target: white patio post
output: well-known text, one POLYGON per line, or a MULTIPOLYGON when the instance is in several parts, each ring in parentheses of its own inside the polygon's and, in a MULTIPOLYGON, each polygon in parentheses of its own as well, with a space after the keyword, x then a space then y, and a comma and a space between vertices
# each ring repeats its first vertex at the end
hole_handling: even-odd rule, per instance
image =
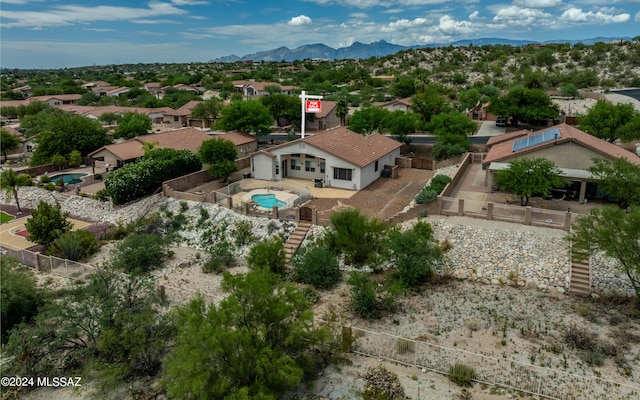
POLYGON ((322 100, 324 96, 311 95, 307 95, 305 91, 302 91, 300 96, 301 100, 301 138, 305 137, 306 112, 307 111, 306 106, 306 101, 307 99, 318 100, 322 100))

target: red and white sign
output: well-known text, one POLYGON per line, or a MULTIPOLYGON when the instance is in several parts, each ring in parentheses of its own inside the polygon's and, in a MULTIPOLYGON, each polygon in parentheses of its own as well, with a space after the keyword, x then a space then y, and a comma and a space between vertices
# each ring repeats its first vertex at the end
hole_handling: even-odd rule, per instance
POLYGON ((306 100, 306 112, 309 113, 314 113, 321 112, 321 101, 317 100, 306 100))

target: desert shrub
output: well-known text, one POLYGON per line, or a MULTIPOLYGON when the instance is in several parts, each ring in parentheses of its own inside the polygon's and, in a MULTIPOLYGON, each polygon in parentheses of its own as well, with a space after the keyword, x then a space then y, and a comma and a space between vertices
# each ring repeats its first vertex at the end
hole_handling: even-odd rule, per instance
POLYGON ((213 272, 220 273, 235 264, 235 257, 233 251, 233 244, 227 241, 218 241, 212 246, 209 259, 202 267, 203 272, 208 273, 213 272))
POLYGON ((452 180, 449 176, 441 174, 438 174, 433 177, 430 182, 430 187, 435 190, 439 193, 443 190, 446 185, 452 181, 452 180))
POLYGON ((420 225, 417 230, 413 230, 402 231, 398 229, 393 230, 388 234, 389 259, 395 264, 396 268, 394 276, 399 280, 401 285, 406 288, 413 288, 417 287, 423 283, 431 276, 434 271, 441 269, 444 264, 443 254, 436 242, 431 235, 425 236, 426 227, 420 225))
POLYGON ((93 233, 83 230, 75 230, 77 231, 67 232, 53 242, 50 251, 60 257, 75 261, 78 261, 87 258, 96 252, 98 248, 98 244, 95 236, 93 233))
POLYGON ((255 240, 255 236, 253 235, 251 222, 245 220, 237 222, 232 232, 232 236, 235 242, 235 246, 241 247, 249 244, 255 240))
POLYGON ((590 350, 595 348, 597 342, 597 338, 594 333, 578 327, 576 325, 572 325, 567 328, 564 334, 564 339, 567 344, 572 347, 581 350, 590 350))
POLYGON ((113 267, 127 272, 136 274, 145 273, 162 266, 164 258, 168 256, 167 243, 162 237, 156 234, 148 233, 134 233, 127 237, 120 243, 116 246, 113 252, 113 267))
POLYGON ((154 149, 148 152, 138 161, 118 169, 106 176, 104 180, 106 190, 114 204, 123 204, 152 193, 161 186, 162 182, 190 173, 199 171, 202 165, 198 157, 193 153, 187 150, 164 149, 154 149))
POLYGON ((324 289, 332 287, 341 279, 341 273, 338 261, 335 255, 328 248, 318 245, 313 245, 303 249, 300 255, 295 257, 293 261, 295 272, 295 277, 298 281, 312 285, 318 289, 324 289))
POLYGON ((351 273, 347 282, 350 288, 350 296, 351 304, 355 312, 361 317, 367 319, 377 319, 381 317, 383 311, 391 310, 395 305, 396 297, 396 293, 394 289, 388 286, 381 286, 370 278, 370 274, 356 271, 351 273))
POLYGON ((461 363, 457 363, 449 367, 448 379, 453 382, 462 387, 467 386, 472 386, 473 381, 476 377, 476 373, 474 368, 470 366, 461 363))
POLYGON ((349 208, 337 212, 331 215, 331 223, 332 229, 327 232, 324 237, 324 244, 330 250, 336 254, 343 254, 345 257, 345 263, 353 265, 357 267, 367 264, 375 268, 379 261, 378 257, 383 251, 382 240, 386 230, 386 224, 374 218, 369 219, 360 213, 359 209, 349 208))
POLYGON ((427 203, 436 199, 438 195, 442 192, 447 184, 451 182, 451 178, 445 175, 439 174, 432 178, 428 186, 424 187, 418 194, 415 199, 416 203, 421 204, 427 203))
POLYGON ((416 203, 419 204, 423 204, 428 203, 435 200, 439 194, 437 191, 427 188, 423 188, 418 194, 415 198, 416 203))
POLYGON ((43 290, 38 288, 35 277, 30 271, 18 269, 18 260, 5 256, 0 256, 0 274, 2 278, 0 281, 0 303, 2 304, 0 317, 2 321, 0 333, 2 343, 4 344, 10 331, 23 322, 29 322, 37 315, 39 310, 45 303, 45 298, 43 295, 43 290))
POLYGON ((398 377, 395 373, 389 371, 382 367, 379 367, 368 372, 365 377, 365 387, 362 393, 362 400, 403 400, 408 399, 398 377))
POLYGON ((246 259, 248 267, 252 269, 268 268, 272 272, 278 274, 283 274, 286 269, 286 256, 283 242, 281 238, 273 238, 269 239, 263 240, 251 247, 246 259))

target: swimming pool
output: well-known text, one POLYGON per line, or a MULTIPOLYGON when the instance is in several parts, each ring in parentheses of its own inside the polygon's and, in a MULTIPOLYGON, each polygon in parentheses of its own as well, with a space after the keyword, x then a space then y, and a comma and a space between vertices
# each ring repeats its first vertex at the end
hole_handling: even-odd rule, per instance
POLYGON ((254 201, 260 206, 264 208, 270 209, 274 206, 277 206, 279 208, 283 208, 287 206, 286 202, 278 200, 274 194, 256 194, 251 196, 251 199, 254 201))
POLYGON ((65 184, 77 184, 81 182, 82 180, 81 178, 88 175, 87 173, 66 173, 57 175, 51 177, 51 181, 55 183, 57 183, 57 181, 61 179, 63 180, 65 184))

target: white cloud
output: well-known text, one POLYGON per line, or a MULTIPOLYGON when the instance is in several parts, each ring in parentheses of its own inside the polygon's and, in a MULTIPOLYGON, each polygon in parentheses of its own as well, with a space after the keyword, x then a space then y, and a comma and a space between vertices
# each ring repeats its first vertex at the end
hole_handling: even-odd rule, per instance
POLYGON ((562 5, 562 0, 514 0, 513 3, 515 5, 524 8, 554 8, 558 7, 562 5))
POLYGON ((300 15, 290 19, 288 23, 290 25, 297 26, 311 24, 312 22, 311 18, 305 15, 300 15))
POLYGON ((601 11, 593 12, 591 11, 585 12, 581 9, 577 8, 571 8, 563 12, 560 18, 561 21, 567 23, 580 23, 597 24, 601 25, 606 24, 629 22, 631 16, 627 13, 613 14, 601 11))
POLYGON ((53 27, 68 26, 78 23, 82 24, 100 21, 129 21, 139 19, 146 19, 159 16, 184 15, 186 11, 179 9, 168 3, 150 2, 148 8, 139 8, 108 6, 94 6, 59 5, 52 8, 40 11, 17 11, 3 10, 2 17, 5 21, 12 21, 2 24, 7 28, 19 28, 40 29, 53 27))
POLYGON ((200 5, 204 5, 208 4, 207 1, 197 0, 171 0, 171 2, 177 6, 189 6, 200 5))
POLYGON ((357 19, 365 19, 369 18, 369 15, 365 13, 358 12, 356 13, 351 13, 348 15, 352 18, 357 19))
POLYGON ((634 20, 634 22, 640 22, 640 11, 637 13, 636 14, 634 20))
POLYGON ((536 24, 537 25, 543 25, 545 21, 549 21, 552 17, 552 15, 540 10, 528 8, 521 8, 513 5, 500 9, 493 18, 493 22, 524 26, 536 24))
POLYGON ((475 10, 477 11, 472 12, 468 17, 469 20, 475 20, 479 18, 479 11, 475 10))
POLYGON ((468 35, 474 31, 474 29, 471 23, 467 21, 456 21, 451 17, 447 15, 442 17, 441 16, 438 27, 441 32, 448 36, 468 35))
POLYGON ((421 6, 437 4, 448 3, 448 0, 399 0, 395 1, 385 0, 302 0, 302 1, 314 3, 320 5, 338 5, 348 7, 360 8, 362 9, 376 7, 383 7, 387 8, 393 6, 421 6))

